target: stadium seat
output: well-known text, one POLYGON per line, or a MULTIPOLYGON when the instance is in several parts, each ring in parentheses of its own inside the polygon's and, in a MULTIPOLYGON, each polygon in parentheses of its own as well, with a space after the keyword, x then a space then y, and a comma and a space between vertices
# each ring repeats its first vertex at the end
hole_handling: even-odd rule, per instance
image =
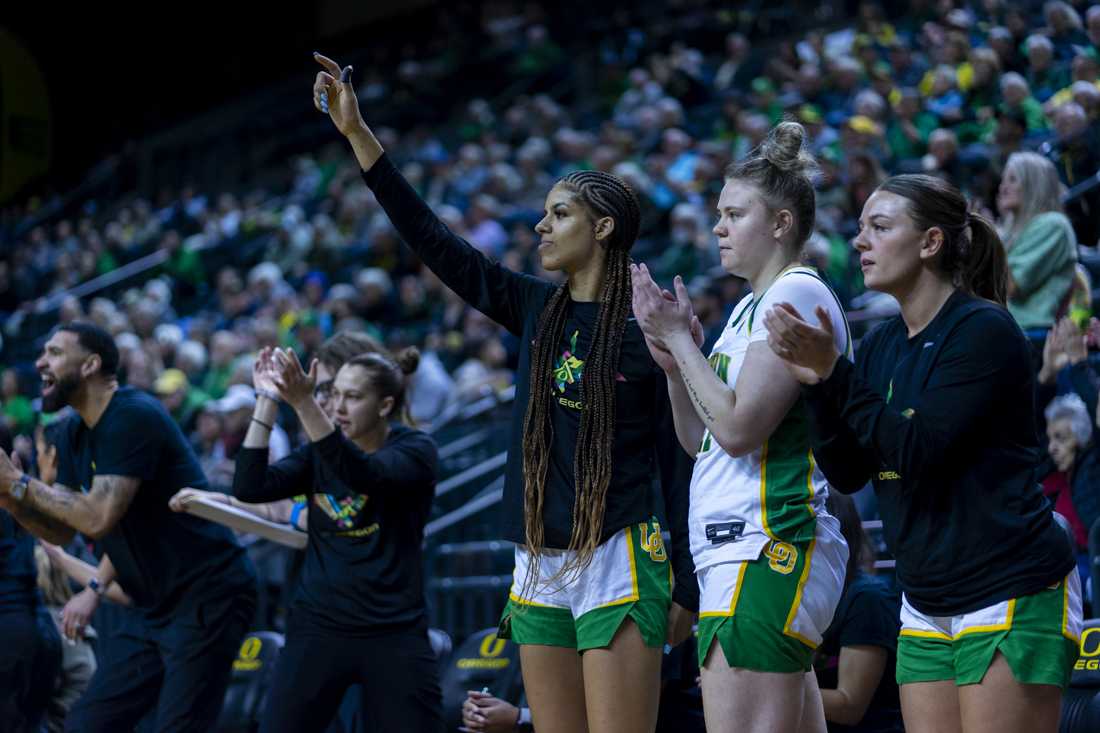
POLYGON ((1070 687, 1063 696, 1059 733, 1094 733, 1100 730, 1100 693, 1095 689, 1082 689, 1074 687, 1070 687))
POLYGON ((441 681, 444 720, 450 731, 461 724, 461 706, 468 690, 480 690, 487 689, 490 694, 517 705, 522 693, 522 682, 519 665, 519 647, 511 641, 497 638, 497 627, 490 627, 474 633, 458 647, 443 670, 441 681))
POLYGON ((237 658, 234 662, 231 681, 226 693, 216 730, 220 733, 244 733, 256 730, 276 661, 284 644, 284 635, 271 631, 256 631, 248 634, 243 641, 237 658))

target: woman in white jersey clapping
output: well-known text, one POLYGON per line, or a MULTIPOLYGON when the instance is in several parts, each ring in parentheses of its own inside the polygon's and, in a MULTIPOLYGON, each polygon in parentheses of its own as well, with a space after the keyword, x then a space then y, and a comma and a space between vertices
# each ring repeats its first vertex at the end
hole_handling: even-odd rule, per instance
MULTIPOLYGON (((749 281, 753 292, 738 304, 708 359, 700 350, 701 336, 683 281, 677 276, 674 295, 659 289, 642 265, 634 273, 634 311, 656 361, 666 370, 678 439, 696 458, 691 484, 689 529, 700 588, 699 650, 707 730, 716 733, 728 731, 825 731, 822 702, 811 667, 812 655, 830 621, 842 591, 847 551, 837 520, 824 511, 828 487, 811 454, 809 428, 798 383, 768 346, 763 316, 773 302, 795 302, 803 314, 822 306, 837 325, 846 321, 835 295, 813 269, 799 265, 801 252, 814 226, 815 198, 811 177, 816 163, 803 149, 804 130, 798 123, 784 122, 747 158, 730 166, 718 203, 718 220, 715 227, 723 269, 749 281)), ((851 351, 847 327, 837 329, 836 346, 843 354, 851 351)))

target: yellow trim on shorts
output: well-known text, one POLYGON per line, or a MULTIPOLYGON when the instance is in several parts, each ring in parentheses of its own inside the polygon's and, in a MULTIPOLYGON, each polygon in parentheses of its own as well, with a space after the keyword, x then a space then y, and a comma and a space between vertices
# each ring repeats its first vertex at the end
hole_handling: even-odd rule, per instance
MULTIPOLYGON (((1005 620, 1000 623, 975 626, 964 629, 954 636, 940 632, 915 629, 908 629, 904 628, 899 632, 899 636, 939 639, 952 642, 973 633, 987 633, 1010 630, 1013 623, 1016 601, 1018 599, 1010 599, 1007 603, 1005 620)), ((1064 620, 1066 616, 1065 610, 1063 616, 1064 620)))
POLYGON ((908 629, 902 628, 899 633, 899 636, 922 638, 929 638, 950 641, 954 640, 950 635, 935 631, 922 630, 916 629, 908 629))
POLYGON ((701 612, 698 618, 713 617, 730 617, 734 615, 748 565, 748 561, 741 561, 738 576, 732 596, 730 607, 728 612, 719 611, 707 612, 701 612))
MULTIPOLYGON (((1066 579, 1062 581, 1063 587, 1063 604, 1062 633, 1064 637, 1079 645, 1081 640, 1080 636, 1075 636, 1069 631, 1068 624, 1069 594, 1069 583, 1066 579)), ((1077 571, 1072 569, 1071 573, 1077 571)))
POLYGON ((565 606, 555 606, 547 604, 543 604, 535 601, 522 599, 512 592, 509 592, 509 599, 515 603, 536 607, 560 610, 570 610, 565 606))
POLYGON ((990 624, 982 626, 976 626, 964 629, 954 636, 952 640, 956 640, 969 634, 978 633, 984 633, 1010 630, 1012 626, 1016 602, 1017 599, 1013 598, 1007 602, 1007 607, 1005 621, 998 624, 990 624))
POLYGON ((761 448, 760 471, 760 503, 761 525, 764 532, 771 540, 778 540, 769 527, 767 517, 768 510, 766 496, 766 479, 767 471, 766 467, 768 452, 768 440, 765 440, 761 448))
POLYGON ((632 586, 632 594, 628 596, 601 604, 593 608, 593 610, 619 605, 626 603, 638 601, 640 597, 638 586, 638 575, 634 550, 633 545, 632 526, 628 526, 624 528, 626 533, 625 536, 628 554, 628 560, 631 574, 632 586))
POLYGON ((812 649, 816 649, 818 645, 790 628, 796 616, 799 609, 804 587, 808 580, 813 555, 816 544, 816 539, 810 541, 807 551, 804 567, 798 583, 794 599, 783 629, 784 635, 794 638, 812 649))
POLYGON ((808 451, 808 457, 809 467, 807 475, 807 482, 808 494, 806 504, 808 510, 810 514, 811 518, 816 518, 816 513, 813 507, 813 501, 815 494, 813 483, 812 481, 816 465, 812 449, 808 451))

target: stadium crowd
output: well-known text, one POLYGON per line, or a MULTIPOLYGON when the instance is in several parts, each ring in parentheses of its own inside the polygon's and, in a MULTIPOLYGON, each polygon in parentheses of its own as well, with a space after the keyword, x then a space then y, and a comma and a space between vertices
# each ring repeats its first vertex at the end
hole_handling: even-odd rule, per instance
MULTIPOLYGON (((1052 461, 1044 488, 1073 526, 1085 578, 1088 529, 1099 515, 1094 431, 1099 373, 1089 365, 1088 350, 1100 348, 1088 265, 1100 242, 1100 187, 1084 190, 1100 168, 1100 5, 1065 2, 922 2, 894 14, 873 1, 859 3, 854 20, 790 37, 757 41, 708 3, 685 4, 699 17, 718 20, 723 32, 669 39, 643 23, 625 26, 600 44, 598 75, 576 62, 575 39, 556 35, 537 5, 514 3, 510 12, 485 17, 483 29, 512 81, 538 79, 492 99, 472 99, 446 125, 376 130, 391 158, 449 228, 513 270, 549 277, 538 265, 535 225, 542 217, 543 195, 561 177, 582 168, 611 172, 631 184, 642 203, 641 234, 632 253, 662 284, 683 276, 706 335, 706 349, 716 340, 747 285, 721 270, 712 227, 724 169, 758 145, 783 118, 802 122, 820 166, 815 229, 805 253, 851 312, 890 313, 890 299, 864 292, 858 254, 850 246, 866 198, 889 174, 924 171, 960 186, 976 208, 998 224, 1010 265, 1009 309, 1032 342, 1052 461)), ((428 427, 457 405, 512 384, 519 346, 516 338, 462 301, 414 258, 342 149, 329 146, 297 154, 279 190, 263 184, 232 190, 182 189, 153 198, 130 192, 111 200, 88 199, 58 216, 33 200, 5 211, 0 227, 0 425, 27 466, 35 464, 38 381, 33 362, 45 334, 55 325, 90 320, 116 337, 124 383, 156 395, 189 437, 213 489, 228 491, 256 402, 252 384, 255 354, 266 347, 293 347, 305 365, 327 338, 344 331, 367 332, 393 349, 419 347, 421 363, 409 386, 411 417, 428 427), (160 262, 137 277, 81 297, 71 289, 156 252, 160 262)), ((464 67, 452 56, 443 54, 357 74, 357 94, 366 108, 456 82, 464 67)), ((270 438, 272 462, 302 442, 297 421, 286 411, 270 438)))

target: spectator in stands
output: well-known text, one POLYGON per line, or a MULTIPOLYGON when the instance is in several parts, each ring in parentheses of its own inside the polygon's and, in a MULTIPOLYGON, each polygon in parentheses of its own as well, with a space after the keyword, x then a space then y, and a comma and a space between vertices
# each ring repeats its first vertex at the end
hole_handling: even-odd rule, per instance
POLYGON ((153 385, 153 391, 158 397, 165 408, 186 434, 190 434, 193 430, 198 413, 209 400, 202 392, 192 387, 185 373, 175 368, 163 371, 153 385))
MULTIPOLYGON (((1070 318, 1063 318, 1053 326, 1044 345, 1042 367, 1038 374, 1039 384, 1056 386, 1058 395, 1045 409, 1049 461, 1045 468, 1044 491, 1054 504, 1054 508, 1070 522, 1077 545, 1078 560, 1083 580, 1088 578, 1088 566, 1080 554, 1087 550, 1089 528, 1100 516, 1100 495, 1096 490, 1100 476, 1100 454, 1093 436, 1097 413, 1097 388, 1095 372, 1087 360, 1088 344, 1092 340, 1070 318)), ((1096 331, 1097 324, 1094 318, 1089 331, 1096 331)))
POLYGON ((202 391, 214 399, 220 399, 226 394, 234 368, 234 361, 240 354, 240 346, 238 337, 231 331, 222 330, 214 333, 210 340, 209 361, 209 367, 201 386, 202 391))
POLYGON ((348 139, 367 183, 406 242, 447 285, 521 339, 516 404, 505 484, 505 537, 517 543, 515 581, 502 621, 504 631, 520 644, 525 683, 537 727, 544 732, 587 729, 589 715, 611 724, 611 730, 647 730, 655 724, 660 651, 666 639, 677 644, 689 633, 695 583, 685 555, 677 551, 675 602, 670 612, 669 561, 654 521, 655 498, 638 500, 656 472, 662 474, 675 548, 680 549, 686 524, 681 481, 672 479, 683 453, 669 439, 669 421, 662 422, 661 373, 644 351, 641 333, 629 323, 628 253, 636 238, 640 219, 637 199, 620 180, 604 173, 581 171, 565 176, 548 194, 538 231, 542 266, 566 273, 568 284, 558 285, 502 269, 446 228, 405 181, 361 116, 347 70, 318 55, 321 66, 313 91, 314 103, 348 139), (576 350, 568 346, 575 330, 578 334, 576 350))
POLYGON ((921 161, 923 172, 940 177, 947 181, 964 183, 963 172, 963 164, 959 154, 959 144, 957 135, 953 130, 941 127, 933 131, 929 138, 928 152, 921 161))
POLYGON ((1074 7, 1063 0, 1050 0, 1043 5, 1043 12, 1056 58, 1063 63, 1073 57, 1075 47, 1080 46, 1088 42, 1088 37, 1084 31, 1080 15, 1074 7))
POLYGON ((233 482, 236 499, 263 504, 305 494, 310 497, 309 536, 305 565, 293 604, 287 643, 280 655, 260 730, 265 731, 324 730, 351 683, 361 683, 361 710, 376 730, 439 733, 441 727, 438 667, 427 638, 421 548, 437 475, 437 450, 429 436, 409 427, 405 396, 405 377, 415 370, 419 355, 413 348, 392 359, 380 353, 362 354, 347 361, 337 374, 332 389, 332 420, 313 397, 319 369, 316 360, 305 373, 293 352, 263 350, 255 361, 253 380, 259 396, 233 482), (268 463, 268 442, 280 398, 293 407, 311 441, 281 461, 268 463))
MULTIPOLYGON (((1090 122, 1083 108, 1075 102, 1066 102, 1054 112, 1054 127, 1057 134, 1056 140, 1039 150, 1055 160, 1059 177, 1066 186, 1073 187, 1091 178, 1100 168, 1100 122, 1090 122)), ((1096 188, 1081 195, 1067 207, 1067 214, 1073 222, 1080 244, 1094 248, 1100 239, 1100 189, 1096 188)))
POLYGON ((1088 561, 1082 555, 1087 552, 1089 527, 1100 517, 1100 504, 1097 500, 1096 483, 1100 478, 1100 459, 1093 441, 1094 417, 1079 395, 1070 393, 1055 398, 1045 409, 1049 455, 1054 469, 1043 480, 1043 492, 1051 501, 1056 511, 1068 520, 1074 536, 1079 567, 1083 565, 1083 580, 1087 578, 1088 561))
POLYGON ((899 627, 900 599, 897 591, 872 573, 873 553, 852 498, 832 491, 827 500, 828 511, 838 518, 849 552, 843 592, 834 617, 816 653, 815 673, 820 684, 825 716, 830 733, 857 731, 864 733, 904 733, 898 686, 894 678, 899 627))
POLYGON ((1044 102, 1060 89, 1068 84, 1068 74, 1056 63, 1053 44, 1049 38, 1042 35, 1034 34, 1028 37, 1026 44, 1028 63, 1027 80, 1038 102, 1044 102))
POLYGON ((1100 55, 1100 5, 1093 4, 1086 12, 1086 33, 1091 48, 1096 54, 1100 55))
POLYGON ((1014 72, 1008 72, 1001 77, 1000 85, 1002 101, 1001 111, 1022 115, 1026 122, 1027 130, 1029 134, 1046 130, 1047 126, 1041 103, 1032 96, 1027 80, 1021 75, 1014 72))
POLYGON ((12 368, 6 368, 0 376, 0 414, 7 429, 13 434, 28 434, 33 427, 35 420, 34 412, 30 401, 22 392, 18 371, 12 368))
POLYGON ((899 164, 908 161, 910 166, 926 152, 929 136, 939 126, 935 116, 922 108, 920 94, 914 87, 907 87, 900 90, 894 109, 895 113, 887 127, 886 138, 892 160, 899 164))
POLYGON ((1009 157, 997 196, 997 207, 1003 217, 999 226, 1006 249, 1009 272, 1008 299, 1007 307, 1019 324, 1034 340, 1039 341, 1066 308, 1077 261, 1076 238, 1071 224, 1063 212, 1061 201, 1061 187, 1055 168, 1050 161, 1034 153, 1020 152, 1009 157))

